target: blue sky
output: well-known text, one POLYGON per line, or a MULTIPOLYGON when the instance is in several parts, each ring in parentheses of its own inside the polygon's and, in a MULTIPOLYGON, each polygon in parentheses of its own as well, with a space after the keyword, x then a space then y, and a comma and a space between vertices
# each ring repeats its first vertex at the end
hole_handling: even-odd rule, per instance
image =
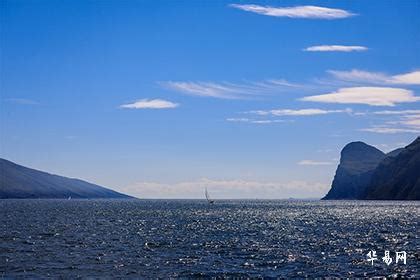
POLYGON ((215 198, 262 198, 321 197, 328 189, 338 161, 340 149, 348 142, 361 140, 387 151, 408 144, 420 134, 420 34, 419 1, 359 1, 46 1, 1 1, 0 156, 24 165, 68 176, 81 178, 141 197, 156 198, 202 198, 205 186, 215 198))

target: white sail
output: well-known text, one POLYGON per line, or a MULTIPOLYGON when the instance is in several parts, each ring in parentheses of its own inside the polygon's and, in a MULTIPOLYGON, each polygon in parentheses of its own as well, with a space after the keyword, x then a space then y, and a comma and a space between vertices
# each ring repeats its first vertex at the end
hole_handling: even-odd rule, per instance
POLYGON ((210 200, 207 188, 205 188, 205 196, 208 202, 210 200))
POLYGON ((207 188, 205 188, 205 196, 208 203, 213 203, 214 201, 210 198, 207 188))

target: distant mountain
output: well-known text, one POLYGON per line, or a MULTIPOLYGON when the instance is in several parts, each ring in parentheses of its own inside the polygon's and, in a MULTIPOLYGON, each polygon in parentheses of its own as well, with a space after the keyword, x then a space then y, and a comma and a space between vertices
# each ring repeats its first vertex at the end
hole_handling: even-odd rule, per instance
POLYGON ((103 187, 77 179, 68 178, 51 174, 22 166, 7 160, 0 158, 0 199, 9 198, 90 198, 133 198, 103 187))
POLYGON ((373 173, 365 194, 362 198, 367 199, 401 200, 420 200, 420 136, 415 141, 400 151, 396 156, 385 158, 378 166, 373 173))
POLYGON ((384 153, 376 148, 361 142, 353 142, 348 144, 342 149, 341 154, 340 162, 338 167, 330 190, 324 199, 358 199, 363 195, 367 187, 370 182, 371 176, 374 170, 378 165, 386 156, 384 153))

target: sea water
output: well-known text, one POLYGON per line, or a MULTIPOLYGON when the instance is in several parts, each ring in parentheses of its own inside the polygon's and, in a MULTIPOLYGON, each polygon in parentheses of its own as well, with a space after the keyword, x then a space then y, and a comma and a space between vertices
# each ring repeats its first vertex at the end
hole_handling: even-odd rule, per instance
POLYGON ((211 205, 204 200, 73 200, 0 200, 0 277, 104 277, 206 277, 221 276, 308 277, 336 276, 347 277, 395 276, 420 277, 419 230, 420 202, 334 201, 305 201, 285 200, 269 201, 245 200, 217 201, 211 205), (406 252, 406 264, 395 260, 395 252, 406 252), (382 260, 387 250, 392 261, 388 264, 382 260), (369 260, 368 253, 375 251, 376 260, 369 260))

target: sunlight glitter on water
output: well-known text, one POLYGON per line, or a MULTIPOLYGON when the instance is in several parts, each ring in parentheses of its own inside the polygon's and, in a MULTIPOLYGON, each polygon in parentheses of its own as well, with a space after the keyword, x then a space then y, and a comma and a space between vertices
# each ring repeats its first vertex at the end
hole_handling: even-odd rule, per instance
POLYGON ((197 200, 2 200, 0 204, 1 215, 0 244, 0 270, 3 276, 118 276, 148 277, 169 276, 238 276, 299 277, 333 276, 352 277, 396 275, 418 277, 419 266, 418 217, 420 213, 420 202, 323 201, 219 201, 213 205, 197 200), (389 266, 379 261, 372 266, 366 259, 366 255, 371 249, 381 254, 386 250, 395 251, 407 251, 407 265, 393 263, 389 266))

